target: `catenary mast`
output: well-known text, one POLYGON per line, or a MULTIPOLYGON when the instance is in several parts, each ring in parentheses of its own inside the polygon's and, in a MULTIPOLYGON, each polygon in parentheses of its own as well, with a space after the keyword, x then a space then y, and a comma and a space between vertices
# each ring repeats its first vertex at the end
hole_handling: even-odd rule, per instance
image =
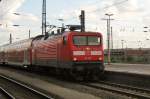
POLYGON ((42 9, 42 35, 48 35, 46 31, 46 0, 43 0, 42 9))

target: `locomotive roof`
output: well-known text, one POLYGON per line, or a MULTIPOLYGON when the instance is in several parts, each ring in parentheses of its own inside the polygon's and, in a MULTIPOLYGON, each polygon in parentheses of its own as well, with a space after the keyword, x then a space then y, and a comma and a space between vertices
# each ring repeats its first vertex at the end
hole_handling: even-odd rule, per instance
POLYGON ((96 35, 94 34, 99 35, 103 35, 101 33, 97 32, 89 32, 91 31, 85 32, 74 31, 70 31, 63 34, 65 35, 72 34, 73 35, 77 34, 82 35, 96 35))
MULTIPOLYGON (((72 31, 67 31, 61 34, 57 34, 53 35, 47 37, 46 39, 50 37, 54 37, 60 35, 58 36, 63 35, 61 36, 66 35, 73 35, 77 34, 82 35, 95 35, 95 33, 98 35, 103 35, 101 33, 97 32, 86 32, 72 31)), ((44 35, 38 35, 38 36, 28 39, 18 41, 11 44, 7 44, 0 46, 1 47, 9 46, 18 44, 27 42, 31 42, 30 43, 35 40, 39 40, 45 37, 44 35)))

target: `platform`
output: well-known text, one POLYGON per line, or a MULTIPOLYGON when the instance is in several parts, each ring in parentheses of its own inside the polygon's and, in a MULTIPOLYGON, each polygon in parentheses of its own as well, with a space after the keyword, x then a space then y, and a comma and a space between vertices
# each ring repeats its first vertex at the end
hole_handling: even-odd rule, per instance
POLYGON ((108 71, 112 71, 123 72, 132 73, 141 74, 150 75, 150 64, 129 64, 115 63, 111 63, 109 66, 106 62, 105 66, 105 70, 108 71))

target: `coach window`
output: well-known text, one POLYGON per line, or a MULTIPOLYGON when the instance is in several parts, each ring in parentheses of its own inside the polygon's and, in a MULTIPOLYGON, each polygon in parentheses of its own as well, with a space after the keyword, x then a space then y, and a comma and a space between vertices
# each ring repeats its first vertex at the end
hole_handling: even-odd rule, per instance
POLYGON ((66 45, 67 41, 67 37, 65 35, 63 38, 63 44, 66 45))

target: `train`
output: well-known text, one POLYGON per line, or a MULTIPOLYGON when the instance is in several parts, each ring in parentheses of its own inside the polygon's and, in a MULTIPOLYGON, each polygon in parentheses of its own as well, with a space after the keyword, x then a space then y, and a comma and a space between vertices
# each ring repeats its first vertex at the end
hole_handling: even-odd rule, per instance
POLYGON ((103 42, 103 38, 102 33, 94 32, 90 32, 70 31, 66 31, 62 33, 58 32, 57 34, 52 34, 47 36, 43 35, 39 35, 35 37, 19 41, 9 44, 7 44, 0 46, 0 63, 3 64, 13 65, 21 67, 30 68, 44 68, 60 73, 69 73, 69 74, 74 76, 75 77, 94 77, 99 75, 103 73, 104 71, 104 59, 103 42))

